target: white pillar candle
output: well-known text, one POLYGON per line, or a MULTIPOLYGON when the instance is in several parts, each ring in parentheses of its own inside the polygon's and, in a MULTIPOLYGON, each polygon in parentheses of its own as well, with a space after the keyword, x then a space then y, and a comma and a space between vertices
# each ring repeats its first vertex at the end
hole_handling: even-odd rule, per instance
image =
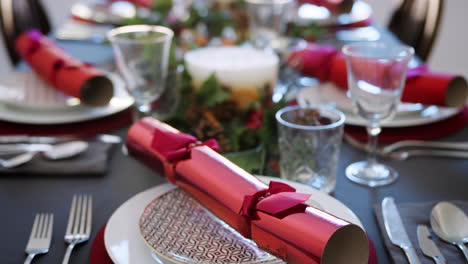
POLYGON ((230 90, 232 99, 238 103, 239 107, 246 109, 252 102, 258 100, 260 95, 266 93, 271 94, 278 75, 279 61, 277 55, 256 49, 245 47, 208 47, 190 51, 185 54, 185 60, 187 69, 192 77, 194 86, 198 89, 204 81, 208 79, 213 72, 222 86, 226 87, 230 90), (266 89, 266 91, 260 91, 266 89))

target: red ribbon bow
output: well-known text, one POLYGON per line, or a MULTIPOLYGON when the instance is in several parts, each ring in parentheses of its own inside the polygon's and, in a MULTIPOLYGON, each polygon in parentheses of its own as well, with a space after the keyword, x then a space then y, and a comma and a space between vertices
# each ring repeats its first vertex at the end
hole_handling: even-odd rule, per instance
POLYGON ((203 145, 207 146, 211 148, 216 151, 220 150, 219 149, 219 145, 215 139, 209 139, 203 142, 200 141, 195 137, 191 135, 179 132, 167 131, 155 130, 153 136, 152 145, 150 145, 165 157, 167 161, 171 162, 180 160, 188 158, 192 148, 203 145))
POLYGON ((215 139, 209 139, 203 142, 200 141, 194 136, 176 131, 164 131, 156 129, 153 134, 151 146, 154 149, 164 157, 163 164, 165 177, 171 182, 175 184, 174 164, 181 160, 190 158, 191 149, 198 146, 207 146, 216 151, 219 151, 219 145, 215 139))
POLYGON ((255 211, 260 211, 271 215, 275 215, 285 211, 305 202, 310 198, 310 194, 296 193, 296 191, 293 187, 281 182, 271 181, 268 189, 258 191, 252 195, 246 195, 244 198, 243 205, 240 214, 250 218, 255 218, 255 211))

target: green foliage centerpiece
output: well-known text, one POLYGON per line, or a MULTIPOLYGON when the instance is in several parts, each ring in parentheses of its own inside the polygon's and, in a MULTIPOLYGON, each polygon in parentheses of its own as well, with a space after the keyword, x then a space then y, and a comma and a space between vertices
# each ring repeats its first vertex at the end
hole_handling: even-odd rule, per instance
POLYGON ((276 124, 274 116, 275 112, 285 104, 283 102, 273 103, 271 99, 278 72, 279 58, 274 54, 249 48, 235 46, 237 47, 211 47, 198 49, 185 53, 185 66, 180 87, 181 91, 181 100, 175 114, 166 122, 202 140, 213 138, 217 139, 221 148, 221 152, 237 164, 247 170, 254 173, 266 173, 270 168, 265 165, 265 161, 276 153, 276 124))
MULTIPOLYGON (((275 112, 284 106, 284 101, 273 103, 271 97, 278 73, 279 64, 278 57, 274 68, 261 68, 262 59, 257 60, 257 70, 250 55, 240 57, 244 64, 254 66, 239 72, 239 65, 232 64, 229 58, 220 64, 210 57, 187 62, 187 53, 207 46, 240 48, 236 46, 248 40, 248 28, 245 2, 241 0, 196 0, 190 1, 168 0, 156 0, 147 12, 139 12, 137 16, 126 21, 125 24, 154 24, 166 26, 174 30, 175 34, 170 61, 174 71, 179 64, 184 64, 184 70, 178 84, 180 91, 180 101, 174 114, 165 121, 183 131, 194 135, 201 139, 216 138, 220 144, 222 153, 231 160, 251 173, 270 175, 278 174, 275 162, 270 162, 277 159, 275 112), (258 79, 258 83, 235 85, 236 81, 258 79), (204 60, 209 63, 197 68, 196 63, 204 60), (230 77, 225 74, 230 71, 238 73, 230 77), (207 68, 212 70, 201 73, 198 69, 207 68), (232 65, 230 70, 223 66, 232 65)), ((287 36, 295 37, 306 36, 313 39, 321 32, 321 28, 313 25, 300 26, 289 23, 287 36)))

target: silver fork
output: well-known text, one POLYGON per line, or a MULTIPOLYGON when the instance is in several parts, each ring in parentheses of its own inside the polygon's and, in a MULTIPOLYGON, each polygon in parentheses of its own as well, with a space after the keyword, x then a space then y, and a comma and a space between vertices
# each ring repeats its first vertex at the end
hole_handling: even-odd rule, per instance
POLYGON ((92 197, 89 195, 74 195, 73 198, 65 236, 65 242, 69 244, 63 260, 62 264, 68 264, 71 253, 75 245, 89 240, 91 232, 92 220, 92 197))
POLYGON ((53 225, 53 214, 40 214, 36 214, 35 218, 29 239, 27 246, 25 251, 28 255, 24 263, 27 264, 31 263, 32 259, 38 254, 46 254, 49 250, 52 237, 53 225))
POLYGON ((399 141, 388 145, 382 148, 381 149, 382 153, 384 154, 392 152, 400 148, 410 147, 433 148, 439 149, 456 150, 468 150, 468 142, 446 142, 434 141, 412 140, 402 140, 404 141, 399 141))
MULTIPOLYGON (((414 156, 433 156, 455 158, 468 159, 468 151, 443 150, 421 149, 404 150, 400 151, 395 151, 396 147, 393 149, 389 148, 388 151, 383 151, 383 149, 378 149, 377 152, 378 155, 384 158, 403 161, 408 159, 414 156)), ((345 133, 344 138, 349 144, 361 150, 368 152, 368 148, 367 144, 359 142, 351 136, 345 133)), ((403 147, 407 147, 402 144, 397 145, 398 141, 394 146, 403 147)))
POLYGON ((382 156, 396 160, 402 160, 400 161, 406 160, 413 156, 431 156, 440 157, 453 158, 468 159, 468 152, 466 151, 441 150, 418 149, 412 149, 414 150, 396 151, 395 151, 387 153, 381 153, 382 156))

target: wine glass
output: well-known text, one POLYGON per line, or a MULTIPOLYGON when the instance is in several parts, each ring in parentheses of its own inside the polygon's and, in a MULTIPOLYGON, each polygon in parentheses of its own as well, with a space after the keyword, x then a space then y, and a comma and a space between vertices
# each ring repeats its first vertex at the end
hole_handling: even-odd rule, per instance
POLYGON ((289 10, 293 1, 291 0, 246 0, 247 6, 247 12, 250 35, 254 46, 259 49, 274 50, 280 48, 281 44, 281 37, 285 31, 289 17, 289 10))
POLYGON ((160 26, 142 25, 131 25, 113 29, 108 34, 108 38, 112 45, 116 61, 117 67, 126 83, 126 88, 135 100, 134 111, 134 120, 147 116, 158 115, 154 108, 155 106, 155 101, 159 99, 165 90, 168 74, 168 66, 171 42, 174 34, 172 30, 168 28, 160 26))
POLYGON ((369 136, 369 153, 367 161, 360 161, 349 165, 346 169, 346 175, 351 181, 372 187, 386 185, 395 181, 399 174, 389 166, 379 163, 376 158, 377 137, 381 131, 380 121, 391 119, 395 113, 400 100, 405 81, 408 64, 414 53, 414 49, 410 46, 381 43, 357 43, 345 45, 342 50, 346 57, 348 82, 348 96, 352 99, 355 110, 362 118, 366 119, 367 123, 366 129, 369 136))

